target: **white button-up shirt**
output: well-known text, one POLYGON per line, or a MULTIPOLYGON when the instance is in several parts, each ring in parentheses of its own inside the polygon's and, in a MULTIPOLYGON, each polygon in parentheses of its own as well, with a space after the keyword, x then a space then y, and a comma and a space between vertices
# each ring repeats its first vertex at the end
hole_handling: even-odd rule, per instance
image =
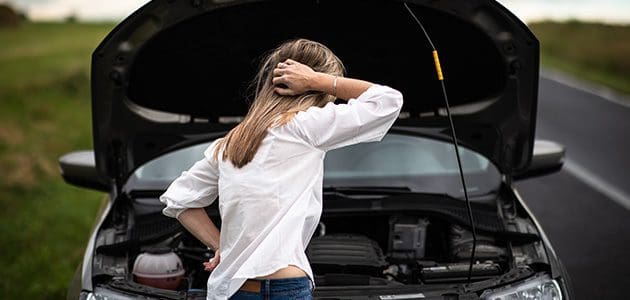
POLYGON ((292 265, 302 268, 314 284, 314 277, 305 253, 306 248, 319 222, 322 210, 322 196, 323 162, 326 151, 358 143, 380 141, 398 116, 403 102, 401 93, 387 86, 374 84, 358 97, 343 104, 328 103, 323 107, 312 107, 295 115, 293 119, 284 125, 270 128, 252 161, 240 169, 233 166, 229 160, 213 160, 213 152, 218 140, 214 141, 204 152, 204 157, 174 181, 160 199, 167 207, 162 211, 166 216, 176 217, 187 208, 197 208, 209 206, 219 196, 219 210, 222 221, 220 240, 221 261, 209 277, 207 287, 208 299, 226 299, 236 292, 246 279, 268 275, 282 268, 292 265))

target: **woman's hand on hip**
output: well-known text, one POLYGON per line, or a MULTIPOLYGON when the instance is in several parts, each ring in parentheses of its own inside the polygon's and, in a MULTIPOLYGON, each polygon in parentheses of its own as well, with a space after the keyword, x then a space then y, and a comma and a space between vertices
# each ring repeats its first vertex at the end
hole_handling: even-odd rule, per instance
POLYGON ((321 73, 316 72, 308 66, 287 58, 284 62, 280 62, 273 71, 273 77, 272 82, 275 87, 274 91, 281 95, 298 95, 314 89, 315 82, 321 77, 321 73))
POLYGON ((214 257, 207 262, 205 262, 203 263, 205 271, 213 271, 217 266, 220 262, 220 249, 216 248, 214 257))

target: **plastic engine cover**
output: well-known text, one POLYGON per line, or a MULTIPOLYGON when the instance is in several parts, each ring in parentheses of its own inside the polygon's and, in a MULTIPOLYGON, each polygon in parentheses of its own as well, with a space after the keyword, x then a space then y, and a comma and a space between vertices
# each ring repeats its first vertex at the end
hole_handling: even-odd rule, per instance
POLYGON ((316 274, 341 273, 380 274, 387 263, 382 250, 376 242, 362 235, 346 234, 333 234, 313 238, 310 243, 306 251, 308 257, 313 269, 316 274))

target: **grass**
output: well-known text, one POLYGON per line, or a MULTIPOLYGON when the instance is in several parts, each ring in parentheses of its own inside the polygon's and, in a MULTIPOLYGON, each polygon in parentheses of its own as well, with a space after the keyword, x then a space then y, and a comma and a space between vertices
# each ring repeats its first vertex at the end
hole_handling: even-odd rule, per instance
POLYGON ((578 78, 593 82, 597 84, 606 86, 624 94, 630 95, 630 26, 610 25, 571 21, 565 23, 543 22, 530 24, 530 27, 539 39, 541 43, 541 60, 543 65, 571 74, 578 78))
POLYGON ((60 155, 73 150, 91 148, 91 123, 89 81, 89 65, 91 53, 103 37, 113 28, 113 24, 41 24, 25 23, 16 28, 0 28, 0 131, 0 169, 3 175, 0 184, 0 243, 3 247, 0 256, 0 299, 63 299, 69 282, 82 257, 84 247, 97 210, 102 200, 103 194, 69 186, 63 182, 58 173, 57 160, 60 155))

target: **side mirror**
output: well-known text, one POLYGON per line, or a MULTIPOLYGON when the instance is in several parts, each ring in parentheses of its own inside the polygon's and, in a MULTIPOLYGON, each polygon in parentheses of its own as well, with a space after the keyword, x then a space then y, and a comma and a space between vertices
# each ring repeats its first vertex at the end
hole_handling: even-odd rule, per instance
POLYGON ((90 151, 77 151, 68 153, 59 158, 59 164, 61 175, 65 182, 75 186, 97 190, 106 192, 110 190, 109 186, 99 178, 98 173, 97 175, 95 160, 93 151, 89 150, 90 151))
POLYGON ((553 141, 540 140, 536 140, 534 146, 533 154, 531 162, 528 168, 524 171, 514 176, 515 180, 530 178, 550 174, 559 171, 563 166, 565 155, 565 147, 553 141))

